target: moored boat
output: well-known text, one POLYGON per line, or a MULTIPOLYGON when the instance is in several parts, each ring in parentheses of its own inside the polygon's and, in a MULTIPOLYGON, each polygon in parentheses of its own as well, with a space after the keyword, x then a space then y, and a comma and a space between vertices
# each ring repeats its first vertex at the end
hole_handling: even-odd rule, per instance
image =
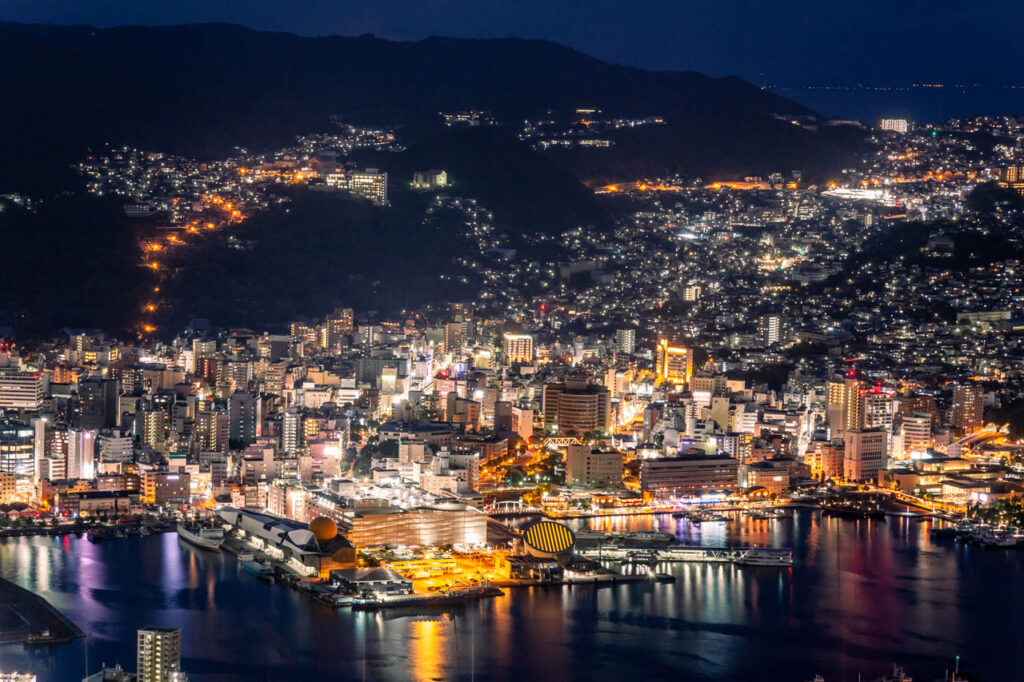
POLYGON ((269 581, 273 579, 273 568, 254 560, 242 561, 241 564, 242 568, 251 574, 259 578, 269 581))
POLYGON ((213 551, 220 551, 220 547, 224 540, 224 531, 220 528, 203 526, 198 524, 188 523, 179 523, 177 529, 178 534, 180 538, 200 548, 213 551))

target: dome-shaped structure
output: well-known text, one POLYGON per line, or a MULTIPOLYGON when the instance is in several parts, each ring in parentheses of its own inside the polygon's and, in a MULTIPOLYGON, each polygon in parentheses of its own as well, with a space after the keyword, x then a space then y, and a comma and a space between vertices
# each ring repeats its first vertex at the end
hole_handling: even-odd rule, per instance
POLYGON ((526 528, 523 534, 524 543, 529 554, 536 557, 551 558, 566 556, 571 554, 575 541, 575 535, 567 526, 554 522, 542 520, 535 523, 526 528))
POLYGON ((324 543, 332 540, 338 535, 338 527, 334 521, 326 517, 321 516, 314 519, 309 523, 308 528, 315 536, 319 543, 324 543))

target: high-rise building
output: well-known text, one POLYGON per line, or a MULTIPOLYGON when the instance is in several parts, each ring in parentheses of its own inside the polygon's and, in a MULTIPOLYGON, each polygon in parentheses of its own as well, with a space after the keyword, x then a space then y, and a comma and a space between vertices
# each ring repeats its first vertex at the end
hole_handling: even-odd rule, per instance
POLYGON ((851 373, 844 377, 838 377, 829 381, 827 388, 827 397, 828 401, 827 412, 828 423, 833 437, 839 437, 847 430, 860 428, 862 424, 861 408, 862 410, 861 392, 864 387, 864 382, 851 373))
POLYGON ((892 428, 894 416, 894 401, 892 392, 878 388, 862 392, 860 398, 860 428, 884 428, 888 430, 892 428))
POLYGON ((30 424, 12 419, 0 419, 0 471, 23 477, 30 477, 35 475, 36 471, 35 457, 36 451, 34 440, 35 433, 30 424))
POLYGON ((195 426, 195 440, 201 451, 212 452, 228 452, 230 434, 229 415, 221 408, 207 410, 201 410, 197 412, 195 426))
POLYGON ((866 481, 876 479, 879 470, 885 468, 888 459, 887 450, 888 444, 887 435, 883 429, 849 429, 844 432, 844 451, 843 474, 846 481, 866 481))
POLYGON ((933 445, 932 432, 932 420, 931 415, 925 412, 913 412, 903 416, 901 426, 903 437, 903 445, 904 455, 908 456, 913 452, 924 452, 933 445))
POLYGON ((166 426, 167 416, 165 410, 152 407, 145 407, 136 412, 136 432, 141 443, 155 448, 166 440, 166 426))
POLYGON ((463 322, 455 321, 444 324, 443 332, 444 336, 443 340, 445 352, 455 352, 461 350, 464 340, 464 332, 465 326, 463 322))
POLYGON ((96 430, 118 426, 120 418, 118 380, 99 377, 89 377, 78 382, 78 401, 79 405, 78 422, 82 428, 96 430))
POLYGON ((635 329, 631 328, 616 329, 616 345, 618 350, 622 353, 629 355, 633 354, 635 349, 635 342, 636 334, 635 329))
POLYGON ((776 314, 760 315, 758 322, 758 329, 761 342, 764 346, 770 346, 782 343, 788 340, 788 332, 785 318, 776 314))
POLYGON ((284 413, 282 417, 282 441, 281 445, 283 453, 295 453, 302 447, 303 441, 303 416, 300 410, 293 408, 289 408, 284 413))
POLYGON ((984 396, 981 384, 969 382, 955 385, 953 391, 953 402, 951 416, 951 425, 969 432, 981 428, 984 424, 984 396))
POLYGON ((667 339, 663 338, 658 341, 656 352, 656 374, 659 382, 670 382, 678 386, 688 384, 693 372, 693 364, 692 349, 673 345, 667 339))
POLYGON ((40 409, 44 395, 44 379, 42 374, 37 372, 25 372, 9 368, 0 368, 0 409, 36 411, 40 409))
POLYGON ((593 452, 590 445, 568 445, 566 459, 566 472, 565 479, 568 484, 573 485, 618 487, 622 485, 623 463, 622 455, 617 452, 593 452))
POLYGON ((362 171, 354 171, 348 174, 348 190, 356 196, 369 200, 378 205, 388 205, 387 181, 388 173, 380 172, 374 168, 369 168, 362 171))
POLYGON ((735 490, 738 484, 738 460, 726 455, 684 455, 684 456, 643 460, 640 469, 641 489, 646 493, 664 497, 693 496, 711 492, 730 491, 735 490))
POLYGON ((529 364, 533 362, 534 346, 533 337, 527 334, 509 333, 503 334, 503 354, 506 364, 529 364))
POLYGON ((133 461, 134 456, 132 438, 119 430, 100 432, 96 437, 96 453, 100 462, 109 463, 128 463, 133 461))
POLYGON ((90 479, 95 476, 95 445, 96 431, 88 429, 76 428, 70 428, 68 432, 67 476, 71 479, 85 478, 90 479))
POLYGON ((254 443, 258 433, 258 427, 261 419, 260 410, 260 400, 257 396, 247 392, 237 391, 229 398, 229 435, 231 440, 243 445, 254 443))
POLYGON ((177 628, 171 628, 151 626, 138 630, 137 643, 137 670, 138 682, 169 682, 171 670, 180 670, 181 658, 181 630, 177 628))
POLYGON ((569 434, 582 435, 589 432, 610 432, 612 424, 610 392, 606 387, 588 383, 584 380, 571 379, 561 383, 545 384, 542 393, 542 408, 544 415, 545 428, 553 430, 560 434, 569 434))

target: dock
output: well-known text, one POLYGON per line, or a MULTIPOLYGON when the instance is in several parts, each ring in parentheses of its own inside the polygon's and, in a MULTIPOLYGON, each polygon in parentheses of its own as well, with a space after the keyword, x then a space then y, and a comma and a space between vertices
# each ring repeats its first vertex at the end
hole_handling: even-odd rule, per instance
POLYGON ((0 644, 28 642, 31 637, 38 637, 43 633, 48 633, 44 639, 40 638, 39 643, 54 644, 66 642, 74 638, 85 637, 84 632, 42 597, 5 579, 0 578, 0 644))

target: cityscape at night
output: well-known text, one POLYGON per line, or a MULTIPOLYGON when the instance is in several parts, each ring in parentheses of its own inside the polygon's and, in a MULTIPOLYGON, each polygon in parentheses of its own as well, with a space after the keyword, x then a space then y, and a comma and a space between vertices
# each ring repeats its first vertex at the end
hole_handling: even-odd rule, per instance
POLYGON ((0 246, 0 682, 262 682, 300 680, 652 679, 739 682, 1024 682, 1024 79, 1019 78, 1024 10, 1012 2, 807 5, 799 2, 537 2, 375 2, 1 2, 0 246))

